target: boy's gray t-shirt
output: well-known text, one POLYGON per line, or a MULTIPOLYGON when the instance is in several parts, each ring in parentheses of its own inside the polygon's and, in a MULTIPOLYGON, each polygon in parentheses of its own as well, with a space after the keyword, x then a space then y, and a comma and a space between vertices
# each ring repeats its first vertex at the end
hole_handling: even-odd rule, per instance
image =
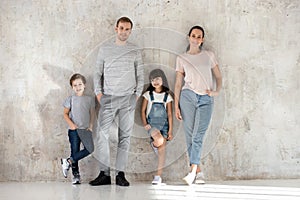
POLYGON ((65 108, 69 108, 70 110, 69 116, 72 121, 77 125, 78 129, 86 129, 89 127, 90 119, 90 110, 95 108, 95 100, 93 97, 85 95, 81 96, 71 95, 73 96, 69 96, 64 102, 63 105, 65 108))

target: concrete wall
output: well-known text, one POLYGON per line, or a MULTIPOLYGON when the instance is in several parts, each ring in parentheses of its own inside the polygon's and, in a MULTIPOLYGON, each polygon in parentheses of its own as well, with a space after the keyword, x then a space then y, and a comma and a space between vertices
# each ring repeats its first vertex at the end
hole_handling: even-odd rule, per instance
MULTIPOLYGON (((300 26, 300 4, 298 0, 266 0, 262 1, 228 0, 224 1, 192 0, 188 1, 178 0, 151 1, 147 0, 132 1, 36 0, 2 0, 0 4, 1 12, 0 81, 0 109, 1 113, 0 142, 0 181, 20 181, 63 180, 59 160, 69 155, 69 146, 67 138, 67 127, 62 116, 62 101, 72 92, 67 82, 72 73, 79 72, 88 77, 88 93, 92 93, 91 81, 97 47, 104 41, 114 36, 113 26, 117 18, 124 15, 131 17, 135 23, 131 40, 142 47, 145 64, 145 77, 153 67, 161 67, 167 72, 172 89, 174 85, 174 68, 176 55, 183 52, 187 44, 186 34, 191 26, 198 24, 206 29, 205 48, 213 50, 217 55, 224 79, 224 87, 219 97, 215 98, 215 107, 211 126, 206 136, 203 152, 202 164, 207 177, 211 180, 222 179, 287 178, 300 178, 300 122, 300 94, 299 90, 300 62, 299 52, 300 26)), ((150 148, 146 134, 141 125, 139 107, 137 108, 128 167, 128 177, 130 181, 151 180, 156 163, 156 159, 150 148)), ((166 167, 164 175, 165 180, 179 181, 186 173, 188 169, 182 125, 176 121, 174 125, 174 140, 168 143, 166 167)), ((82 176, 84 181, 90 180, 98 174, 97 157, 101 156, 96 153, 80 162, 82 176)), ((112 150, 114 154, 116 126, 112 130, 112 150)))

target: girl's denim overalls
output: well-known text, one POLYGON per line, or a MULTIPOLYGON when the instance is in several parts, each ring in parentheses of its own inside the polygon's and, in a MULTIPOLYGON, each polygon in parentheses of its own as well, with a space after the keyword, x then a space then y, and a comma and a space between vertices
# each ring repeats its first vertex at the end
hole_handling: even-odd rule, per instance
POLYGON ((168 97, 168 93, 166 92, 164 97, 163 102, 153 102, 154 100, 153 92, 151 90, 149 93, 152 105, 150 112, 147 118, 147 122, 152 126, 150 127, 157 128, 165 138, 167 136, 169 126, 168 123, 168 118, 166 109, 164 104, 166 103, 168 97))

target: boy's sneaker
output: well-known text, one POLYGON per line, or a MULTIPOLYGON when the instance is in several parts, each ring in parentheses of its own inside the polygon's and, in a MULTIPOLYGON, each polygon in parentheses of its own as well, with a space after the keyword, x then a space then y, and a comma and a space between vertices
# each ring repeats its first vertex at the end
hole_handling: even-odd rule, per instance
POLYGON ((61 159, 62 171, 65 178, 67 178, 68 172, 70 168, 70 164, 67 159, 61 159))
POLYGON ((128 181, 126 180, 124 172, 120 171, 116 177, 116 184, 120 186, 129 186, 130 185, 128 181))
POLYGON ((205 178, 203 172, 200 172, 196 174, 195 183, 196 184, 205 184, 205 180, 204 182, 205 178))
POLYGON ((154 178, 152 182, 152 185, 160 185, 162 182, 162 178, 160 176, 156 175, 155 177, 154 175, 154 178))
POLYGON ((81 181, 79 173, 78 174, 74 174, 72 181, 72 184, 81 184, 81 181))
POLYGON ((97 178, 89 182, 90 185, 93 186, 106 185, 110 185, 111 183, 111 176, 108 176, 104 174, 104 171, 101 171, 97 178))
POLYGON ((155 154, 158 155, 158 148, 153 145, 153 141, 150 141, 150 144, 155 154))
POLYGON ((189 185, 190 185, 194 182, 196 175, 194 173, 190 173, 182 179, 188 184, 189 185))

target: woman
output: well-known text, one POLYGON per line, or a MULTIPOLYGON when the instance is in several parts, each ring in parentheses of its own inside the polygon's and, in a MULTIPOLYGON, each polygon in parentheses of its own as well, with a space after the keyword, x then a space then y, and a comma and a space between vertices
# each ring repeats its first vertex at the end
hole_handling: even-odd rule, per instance
POLYGON ((222 86, 222 77, 215 57, 213 52, 202 49, 204 38, 204 29, 199 26, 193 26, 188 33, 189 45, 186 53, 178 56, 176 62, 176 72, 175 95, 175 116, 179 121, 183 120, 185 134, 190 165, 190 172, 182 179, 190 186, 195 180, 195 183, 205 183, 203 175, 200 168, 200 160, 203 138, 210 122, 213 105, 213 97, 218 95, 222 86), (216 80, 216 90, 213 89, 213 75, 216 80), (182 87, 183 81, 184 79, 184 84, 182 87))

